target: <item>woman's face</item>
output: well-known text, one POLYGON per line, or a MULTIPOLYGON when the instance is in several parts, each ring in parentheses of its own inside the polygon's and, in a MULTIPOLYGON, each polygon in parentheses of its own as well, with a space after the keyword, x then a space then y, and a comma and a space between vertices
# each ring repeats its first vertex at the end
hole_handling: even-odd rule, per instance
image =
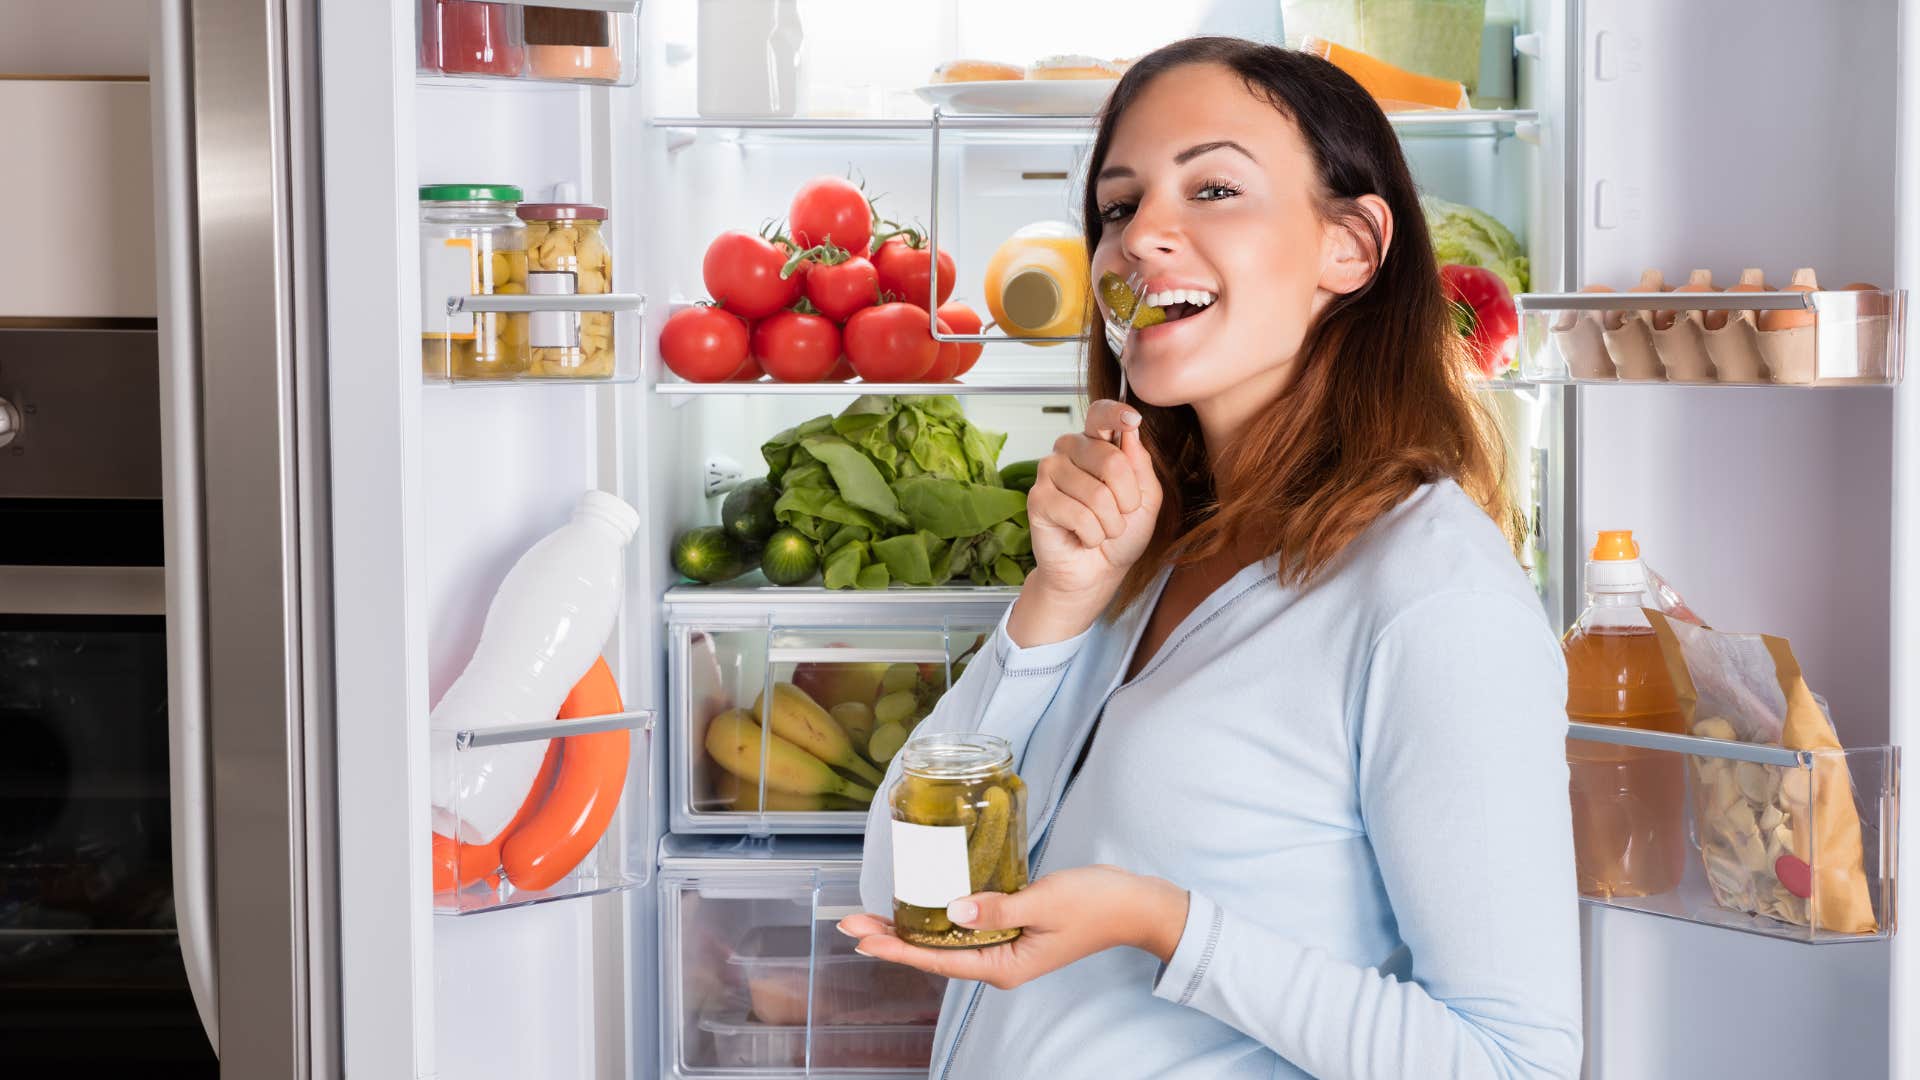
POLYGON ((1229 424, 1271 401, 1288 383, 1305 334, 1329 299, 1363 284, 1373 267, 1370 256, 1355 270, 1356 240, 1350 228, 1321 221, 1317 208, 1319 184, 1311 154, 1295 124, 1272 105, 1255 97, 1236 73, 1214 64, 1192 64, 1167 71, 1151 81, 1120 118, 1094 187, 1103 230, 1093 257, 1092 273, 1145 274, 1148 303, 1169 308, 1170 321, 1138 331, 1127 365, 1127 385, 1142 400, 1158 406, 1194 404, 1209 428, 1207 412, 1234 414, 1219 419, 1229 424))

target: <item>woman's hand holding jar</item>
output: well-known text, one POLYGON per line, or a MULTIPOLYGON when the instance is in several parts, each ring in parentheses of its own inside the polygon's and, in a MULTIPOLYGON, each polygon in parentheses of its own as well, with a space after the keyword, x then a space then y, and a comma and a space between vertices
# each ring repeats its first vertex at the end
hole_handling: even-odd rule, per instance
POLYGON ((1069 639, 1091 626, 1106 608, 1129 568, 1141 557, 1151 539, 1162 502, 1161 487, 1139 434, 1140 413, 1118 402, 1104 399, 1089 406, 1084 433, 1063 435, 1039 466, 1036 483, 1029 494, 1028 508, 1036 569, 1029 574, 1010 616, 1006 631, 1017 645, 1028 647, 1069 639))

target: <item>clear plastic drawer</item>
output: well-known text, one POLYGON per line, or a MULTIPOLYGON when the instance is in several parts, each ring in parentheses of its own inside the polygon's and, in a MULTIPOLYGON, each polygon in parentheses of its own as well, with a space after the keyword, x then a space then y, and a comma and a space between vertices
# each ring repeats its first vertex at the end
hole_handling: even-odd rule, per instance
POLYGON ((827 608, 692 613, 670 603, 671 778, 674 831, 749 834, 859 832, 891 755, 938 703, 991 633, 1000 606, 944 615, 937 604, 856 606, 860 623, 826 622, 827 608))
POLYGON ((858 910, 859 847, 850 842, 787 837, 739 841, 670 837, 659 878, 664 1022, 662 1073, 675 1077, 844 1076, 877 1077, 925 1076, 946 981, 911 969, 861 956, 833 924, 858 910))

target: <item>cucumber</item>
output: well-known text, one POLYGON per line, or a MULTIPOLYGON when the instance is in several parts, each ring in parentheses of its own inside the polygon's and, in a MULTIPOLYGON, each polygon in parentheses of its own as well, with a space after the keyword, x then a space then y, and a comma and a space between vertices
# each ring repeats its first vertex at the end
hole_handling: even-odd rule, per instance
POLYGON ((1030 460, 1010 463, 1000 469, 999 475, 1003 487, 1024 492, 1031 490, 1037 479, 1038 460, 1030 460))
POLYGON ((674 539, 671 556, 674 569, 684 576, 697 582, 710 584, 728 581, 744 573, 750 566, 745 545, 725 529, 718 526, 703 526, 683 531, 674 539))
POLYGON ((779 527, 774 508, 779 495, 766 478, 762 477, 744 482, 729 492, 722 504, 721 525, 736 538, 754 547, 765 544, 779 527))
POLYGON ((786 527, 775 532, 767 539, 760 563, 762 571, 769 581, 776 585, 800 585, 812 580, 821 567, 811 540, 796 530, 786 527))

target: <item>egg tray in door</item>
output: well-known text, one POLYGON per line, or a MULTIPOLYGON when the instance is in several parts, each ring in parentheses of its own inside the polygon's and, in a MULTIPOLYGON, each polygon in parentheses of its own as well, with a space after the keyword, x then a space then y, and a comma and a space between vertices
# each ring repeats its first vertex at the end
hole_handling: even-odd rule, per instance
POLYGON ((1525 365, 1524 374, 1540 381, 1659 382, 1748 385, 1881 384, 1898 381, 1900 362, 1897 345, 1904 293, 1874 290, 1684 294, 1641 289, 1631 293, 1523 297, 1522 312, 1545 321, 1545 334, 1556 357, 1525 365), (1813 320, 1805 326, 1760 330, 1759 310, 1804 310, 1813 320))

